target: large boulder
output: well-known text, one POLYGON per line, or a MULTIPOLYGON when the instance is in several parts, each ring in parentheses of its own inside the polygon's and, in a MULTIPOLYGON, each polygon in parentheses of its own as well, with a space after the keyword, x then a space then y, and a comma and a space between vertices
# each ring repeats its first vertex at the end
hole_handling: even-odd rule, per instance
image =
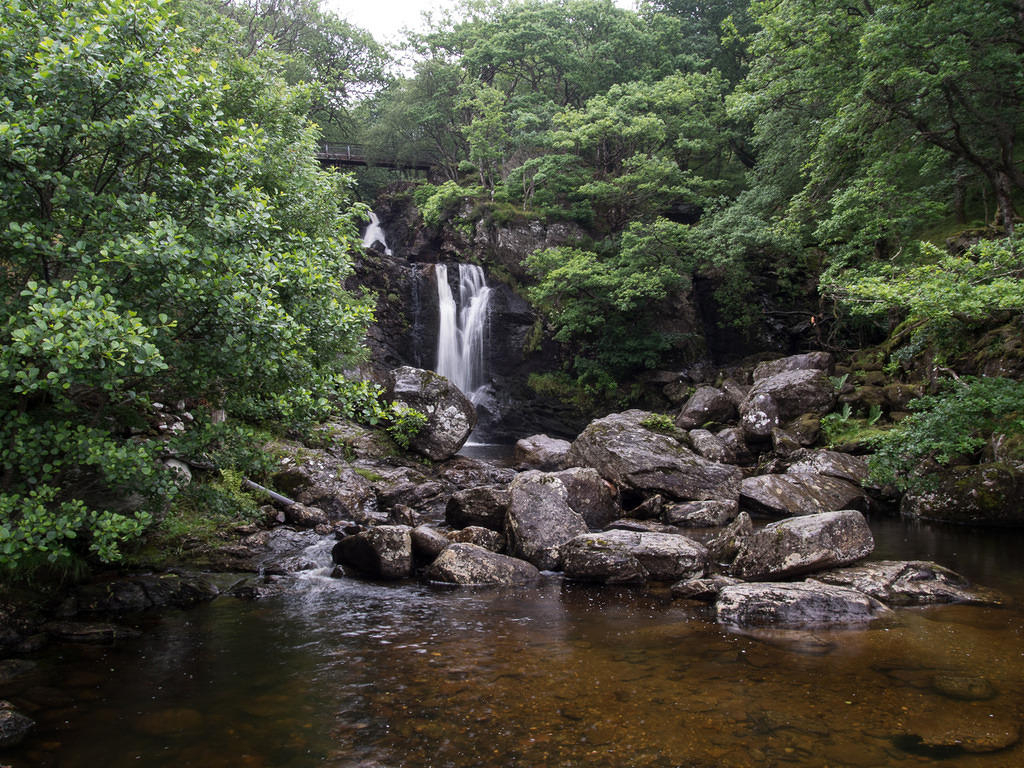
POLYGON ((845 624, 861 624, 885 614, 888 610, 880 602, 857 590, 824 584, 803 582, 799 583, 754 583, 726 586, 721 589, 716 604, 716 617, 719 622, 737 627, 766 626, 784 628, 845 624))
POLYGON ((752 373, 755 383, 783 372, 813 369, 826 371, 830 369, 833 361, 831 353, 820 351, 805 353, 763 362, 757 365, 752 373))
POLYGON ((742 474, 740 468, 707 460, 685 447, 676 438, 645 426, 655 415, 639 410, 622 412, 592 421, 573 443, 567 458, 573 465, 596 468, 600 475, 622 489, 646 497, 659 493, 674 500, 728 499, 737 497, 742 474))
POLYGON ((587 467, 574 467, 550 474, 563 484, 567 491, 566 501, 573 510, 582 516, 590 529, 603 529, 606 525, 620 516, 622 512, 615 488, 605 481, 595 469, 587 467))
POLYGON ((471 526, 482 526, 499 532, 504 530, 505 518, 509 500, 508 488, 492 485, 486 485, 455 492, 448 501, 445 511, 445 521, 454 528, 461 528, 471 526))
POLYGON ((440 553, 449 546, 450 541, 442 532, 431 526, 424 524, 411 529, 411 540, 412 550, 415 557, 427 562, 433 561, 440 553))
POLYGON ((398 579, 410 576, 413 568, 411 527, 402 525, 381 525, 345 538, 338 542, 332 551, 334 561, 373 578, 386 579, 398 579))
POLYGON ((707 545, 711 561, 722 564, 728 563, 735 559, 744 540, 754 532, 753 522, 747 512, 741 511, 737 517, 727 526, 708 541, 707 545))
POLYGON ((777 426, 781 422, 809 413, 823 415, 832 410, 836 399, 835 388, 824 371, 816 369, 784 371, 758 381, 754 384, 740 409, 740 414, 745 420, 753 407, 764 408, 764 397, 770 398, 777 410, 777 422, 772 426, 777 426))
POLYGON ((509 487, 509 503, 506 516, 505 529, 508 552, 512 555, 526 560, 542 570, 557 570, 561 562, 560 547, 577 536, 587 532, 588 528, 584 518, 570 507, 568 500, 568 492, 563 482, 554 475, 537 472, 528 472, 519 476, 509 487))
POLYGON ((742 507, 758 514, 778 517, 813 514, 842 509, 864 509, 868 500, 861 489, 848 481, 833 477, 809 473, 780 475, 776 474, 762 475, 744 479, 740 486, 740 503, 742 507))
POLYGON ((567 578, 605 583, 641 583, 647 580, 666 581, 695 578, 704 574, 707 563, 707 549, 692 539, 677 534, 638 532, 623 530, 613 530, 605 532, 584 534, 575 538, 563 547, 563 565, 567 578))
POLYGON ((467 586, 474 585, 516 585, 532 583, 540 577, 536 567, 525 561, 490 551, 470 543, 454 543, 447 547, 434 561, 424 574, 428 580, 434 582, 467 586))
POLYGON ((736 406, 728 394, 719 389, 709 386, 703 386, 698 388, 688 400, 675 420, 676 426, 687 430, 697 428, 709 423, 727 423, 735 419, 737 414, 736 406))
POLYGON ((903 606, 957 602, 988 605, 1001 603, 1001 596, 991 590, 971 587, 966 579, 953 571, 931 562, 921 561, 877 561, 815 574, 813 580, 824 583, 856 589, 887 604, 903 606))
POLYGON ((433 460, 440 461, 453 456, 463 445, 476 425, 477 417, 474 406, 461 391, 444 377, 432 372, 404 365, 389 372, 387 383, 387 397, 399 404, 416 409, 427 416, 427 423, 410 441, 411 448, 433 460))
POLYGON ((523 469, 535 469, 547 471, 559 470, 565 466, 566 455, 571 445, 569 441, 550 437, 543 434, 539 434, 523 438, 517 441, 514 447, 513 459, 516 466, 523 469))
POLYGON ((998 462, 948 468, 936 476, 934 490, 907 494, 902 501, 900 511, 905 516, 971 525, 1020 526, 1024 521, 1024 468, 1007 463, 998 462))
POLYGON ((313 460, 303 465, 289 468, 274 475, 274 485, 303 505, 323 511, 330 523, 352 521, 366 525, 386 522, 387 514, 380 509, 374 488, 366 478, 351 469, 331 460, 313 460))
POLYGON ((853 563, 865 557, 873 551, 874 541, 864 516, 856 510, 843 510, 781 520, 766 526, 741 540, 739 551, 730 569, 732 575, 749 580, 782 579, 853 563))

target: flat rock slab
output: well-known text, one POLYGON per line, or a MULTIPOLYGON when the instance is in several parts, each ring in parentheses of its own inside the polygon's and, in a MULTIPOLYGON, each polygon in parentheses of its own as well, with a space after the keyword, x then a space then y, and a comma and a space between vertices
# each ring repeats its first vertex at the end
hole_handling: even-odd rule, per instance
POLYGON ((739 506, 736 500, 706 500, 704 501, 684 502, 667 507, 662 514, 667 524, 685 527, 702 528, 718 527, 727 525, 736 518, 739 513, 739 506))
POLYGON ((518 440, 514 446, 513 461, 517 467, 525 469, 535 469, 549 471, 562 469, 565 465, 566 455, 571 445, 569 441, 550 437, 543 434, 537 434, 518 440))
POLYGON ((707 550, 703 545, 687 537, 676 534, 613 530, 605 532, 585 534, 577 537, 563 547, 563 565, 567 578, 605 583, 641 583, 647 580, 666 581, 694 578, 704 574, 707 562, 707 550))
POLYGON ((801 473, 797 474, 771 474, 745 478, 740 485, 740 506, 755 513, 772 516, 806 515, 842 509, 864 509, 868 501, 862 490, 849 481, 820 474, 801 473))
POLYGON ((534 583, 540 576, 538 569, 526 561, 493 552, 469 543, 454 543, 447 547, 437 558, 426 571, 426 578, 433 582, 464 586, 483 585, 520 585, 534 583))
POLYGON ((990 589, 972 588, 962 576, 935 563, 924 561, 877 561, 815 574, 813 579, 824 583, 854 588, 890 605, 905 606, 957 602, 985 605, 1001 605, 1003 597, 990 589))
POLYGON ((863 457, 837 451, 824 450, 802 452, 787 470, 787 474, 817 474, 842 479, 861 486, 868 479, 869 469, 867 460, 863 457))
POLYGON ((710 461, 696 454, 672 436, 646 427, 654 415, 637 409, 594 420, 573 443, 567 459, 573 465, 594 468, 604 478, 620 488, 647 497, 659 493, 673 500, 727 499, 737 497, 742 473, 738 467, 710 461))
POLYGON ((820 351, 805 353, 759 363, 753 371, 753 378, 755 382, 788 371, 814 369, 827 371, 832 364, 833 360, 831 353, 820 351))
POLYGON ((770 524, 741 540, 738 553, 731 567, 731 574, 747 580, 782 579, 854 563, 870 554, 874 548, 874 541, 864 516, 856 510, 843 510, 787 519, 770 524))
POLYGON ((878 601, 856 590, 817 583, 750 583, 722 587, 716 605, 716 617, 720 623, 742 627, 753 626, 768 626, 786 628, 814 626, 863 624, 884 614, 889 610, 878 601))

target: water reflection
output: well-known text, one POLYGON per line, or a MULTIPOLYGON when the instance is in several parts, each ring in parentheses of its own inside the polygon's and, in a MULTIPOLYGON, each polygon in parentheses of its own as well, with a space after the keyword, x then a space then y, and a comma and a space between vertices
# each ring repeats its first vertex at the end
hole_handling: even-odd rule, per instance
MULTIPOLYGON (((900 610, 894 622, 868 630, 731 634, 708 620, 707 608, 671 601, 665 593, 573 586, 551 576, 537 589, 450 591, 414 584, 372 584, 307 574, 282 596, 252 603, 223 598, 201 609, 154 618, 140 639, 111 648, 63 647, 41 660, 41 667, 2 695, 34 709, 41 731, 24 752, 2 757, 14 766, 185 766, 348 767, 589 766, 912 766, 951 754, 948 765, 1002 768, 1024 764, 1020 744, 989 753, 968 752, 1014 741, 1024 708, 1024 624, 1020 610, 961 606, 900 610)), ((879 558, 933 556, 978 580, 1022 595, 1012 535, 974 537, 887 521, 876 526, 879 558)))

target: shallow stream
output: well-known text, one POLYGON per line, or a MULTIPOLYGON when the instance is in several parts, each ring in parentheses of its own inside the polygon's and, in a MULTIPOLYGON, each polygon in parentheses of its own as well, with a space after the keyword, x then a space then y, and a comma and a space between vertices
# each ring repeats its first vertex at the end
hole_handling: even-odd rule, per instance
POLYGON ((378 584, 305 573, 278 596, 251 602, 225 597, 199 609, 142 617, 143 636, 108 647, 62 645, 49 650, 33 671, 0 695, 13 700, 40 723, 24 750, 0 755, 0 765, 66 768, 142 766, 149 768, 453 767, 483 766, 649 768, 684 766, 919 766, 1018 768, 1024 764, 1024 743, 985 754, 965 751, 1011 740, 1024 715, 1024 574, 1021 533, 966 531, 888 519, 872 521, 879 558, 933 559, 1014 598, 1011 608, 961 606, 898 610, 894 621, 870 629, 737 635, 711 622, 706 607, 671 600, 666 592, 587 587, 549 576, 538 589, 449 590, 412 583, 378 584), (949 747, 926 748, 921 739, 949 747))

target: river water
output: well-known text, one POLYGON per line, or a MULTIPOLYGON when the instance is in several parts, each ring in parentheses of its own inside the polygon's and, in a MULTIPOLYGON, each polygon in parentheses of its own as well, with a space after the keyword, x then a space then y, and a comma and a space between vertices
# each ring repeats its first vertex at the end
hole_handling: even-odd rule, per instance
POLYGON ((878 544, 876 558, 932 558, 1015 598, 1011 608, 955 606, 897 610, 895 620, 869 629, 742 635, 713 624, 705 607, 671 600, 665 591, 573 586, 552 575, 535 589, 449 590, 414 583, 380 584, 308 574, 291 582, 281 594, 253 602, 224 597, 197 609, 142 618, 143 636, 110 647, 62 646, 51 648, 13 689, 1 691, 40 722, 24 750, 0 755, 0 765, 53 767, 352 768, 471 766, 653 768, 712 766, 947 766, 1014 768, 1024 765, 1022 744, 984 754, 965 751, 1017 732, 1024 712, 1024 569, 1020 564, 1024 535, 1016 532, 973 532, 888 519, 872 521, 878 544), (962 745, 931 752, 919 743, 921 738, 962 745))

